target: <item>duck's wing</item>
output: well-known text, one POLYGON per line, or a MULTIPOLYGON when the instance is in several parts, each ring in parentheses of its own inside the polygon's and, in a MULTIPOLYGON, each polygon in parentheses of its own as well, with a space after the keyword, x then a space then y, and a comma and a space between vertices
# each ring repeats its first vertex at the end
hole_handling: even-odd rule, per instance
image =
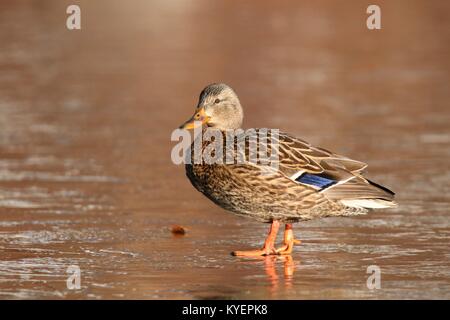
POLYGON ((283 172, 287 176, 296 178, 304 172, 314 174, 318 174, 327 172, 334 176, 339 174, 340 168, 345 176, 341 177, 336 176, 335 178, 344 179, 349 176, 343 172, 355 174, 362 173, 368 164, 351 159, 334 153, 323 148, 315 147, 303 140, 292 136, 286 133, 281 132, 278 136, 278 152, 279 170, 283 172))
POLYGON ((334 200, 345 201, 347 205, 351 205, 374 208, 395 205, 393 202, 394 193, 386 188, 370 181, 362 176, 362 175, 368 164, 339 155, 325 149, 313 146, 305 141, 285 133, 280 132, 277 138, 275 134, 273 142, 277 142, 278 150, 277 170, 291 180, 296 182, 313 188, 328 198, 334 200))

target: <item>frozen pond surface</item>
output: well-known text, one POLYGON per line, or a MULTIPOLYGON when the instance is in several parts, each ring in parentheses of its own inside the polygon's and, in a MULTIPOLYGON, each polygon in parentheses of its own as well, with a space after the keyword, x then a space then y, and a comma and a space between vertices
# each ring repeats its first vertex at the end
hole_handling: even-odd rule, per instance
POLYGON ((186 2, 134 1, 126 7, 122 1, 81 1, 83 30, 66 31, 64 2, 1 2, 0 8, 0 299, 52 298, 237 299, 261 299, 450 298, 450 182, 449 41, 450 36, 449 5, 443 1, 409 1, 381 2, 384 29, 370 32, 365 26, 365 7, 359 2, 284 3, 275 8, 269 0, 251 4, 211 1, 186 2), (295 235, 304 242, 295 248, 292 257, 242 259, 230 256, 232 250, 261 246, 268 226, 236 217, 210 203, 189 184, 183 169, 170 163, 170 132, 190 116, 201 87, 216 80, 230 83, 240 96, 246 114, 245 127, 276 127, 316 144, 368 163, 370 178, 397 191, 399 208, 354 218, 334 218, 295 225, 295 235), (376 265, 381 268, 381 290, 367 290, 367 266, 376 265), (81 290, 68 290, 66 269, 72 264, 81 268, 81 290), (173 236, 169 230, 173 223, 189 228, 186 236, 173 236))

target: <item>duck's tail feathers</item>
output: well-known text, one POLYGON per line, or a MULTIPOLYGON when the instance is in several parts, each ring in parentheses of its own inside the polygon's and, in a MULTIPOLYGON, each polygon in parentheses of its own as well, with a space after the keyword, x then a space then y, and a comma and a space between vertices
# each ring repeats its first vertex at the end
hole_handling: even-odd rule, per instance
POLYGON ((355 208, 365 208, 376 209, 393 207, 397 205, 394 199, 394 192, 385 187, 380 185, 365 178, 360 175, 355 175, 353 178, 341 183, 336 184, 328 189, 324 190, 324 193, 329 199, 336 200, 348 207, 355 208))
POLYGON ((368 179, 366 179, 368 183, 384 191, 391 196, 392 199, 395 195, 395 193, 389 189, 372 181, 368 179))
POLYGON ((393 200, 395 193, 389 189, 374 182, 370 180, 364 179, 369 183, 372 188, 376 188, 380 194, 376 197, 372 198, 372 197, 352 199, 344 199, 340 201, 346 206, 356 208, 380 209, 385 208, 391 208, 397 206, 397 203, 393 200))

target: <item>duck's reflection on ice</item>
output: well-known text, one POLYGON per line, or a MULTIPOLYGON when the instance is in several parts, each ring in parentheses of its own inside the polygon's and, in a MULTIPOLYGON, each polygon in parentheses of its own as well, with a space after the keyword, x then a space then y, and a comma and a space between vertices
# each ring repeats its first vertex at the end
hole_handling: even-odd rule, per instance
POLYGON ((267 256, 263 257, 264 261, 264 265, 265 271, 271 284, 271 292, 276 293, 274 292, 278 291, 280 283, 284 284, 284 287, 288 289, 288 288, 292 287, 292 281, 295 269, 295 263, 291 255, 281 255, 277 256, 267 256), (283 277, 279 277, 277 270, 277 267, 282 263, 283 265, 283 277))
POLYGON ((291 255, 268 255, 270 256, 247 257, 244 259, 253 264, 263 264, 263 268, 267 277, 268 282, 270 285, 270 292, 273 294, 278 293, 282 289, 287 289, 292 288, 293 284, 293 279, 296 266, 300 264, 300 260, 294 260, 291 255), (280 271, 283 270, 283 273, 280 271))

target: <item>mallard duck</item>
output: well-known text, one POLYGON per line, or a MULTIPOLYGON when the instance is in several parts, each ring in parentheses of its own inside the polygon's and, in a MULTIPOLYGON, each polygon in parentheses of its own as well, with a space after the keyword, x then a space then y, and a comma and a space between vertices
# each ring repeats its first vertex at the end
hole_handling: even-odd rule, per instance
MULTIPOLYGON (((279 132, 277 137, 278 149, 278 163, 275 169, 271 166, 251 162, 226 164, 226 162, 213 164, 187 162, 185 166, 187 175, 194 187, 219 206, 236 214, 270 224, 269 232, 262 249, 231 252, 236 256, 284 255, 291 254, 294 244, 299 243, 294 237, 291 223, 333 216, 350 216, 364 214, 373 209, 386 208, 395 206, 394 193, 385 187, 369 180, 363 176, 366 164, 315 146, 284 132, 279 132), (276 249, 275 241, 281 223, 285 223, 284 244, 276 249)), ((235 91, 226 84, 211 84, 202 90, 194 115, 180 127, 181 129, 212 128, 219 131, 225 136, 228 131, 241 128, 243 120, 243 109, 235 91)), ((201 142, 202 151, 207 147, 207 143, 201 142)), ((194 157, 192 150, 188 156, 194 157)))

